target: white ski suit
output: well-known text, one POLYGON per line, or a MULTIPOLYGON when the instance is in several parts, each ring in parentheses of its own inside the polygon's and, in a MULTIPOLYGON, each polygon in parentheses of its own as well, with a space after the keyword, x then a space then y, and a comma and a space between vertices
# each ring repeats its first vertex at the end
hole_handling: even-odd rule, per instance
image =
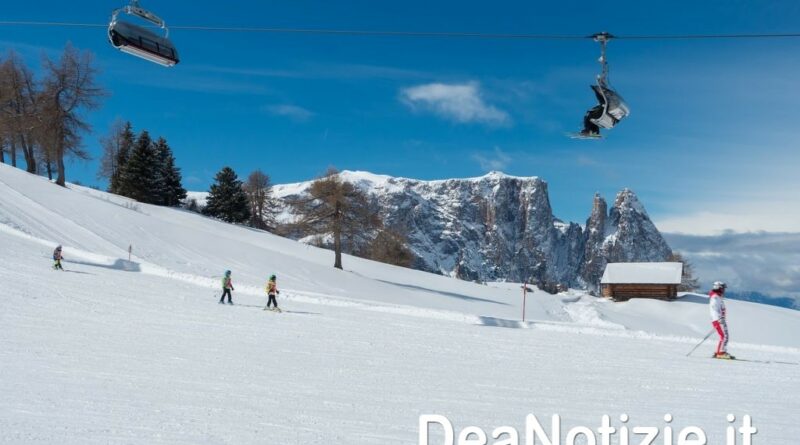
POLYGON ((716 352, 718 355, 726 352, 728 341, 728 329, 726 319, 726 309, 722 293, 715 291, 711 291, 709 295, 709 307, 712 324, 719 336, 719 340, 716 352))

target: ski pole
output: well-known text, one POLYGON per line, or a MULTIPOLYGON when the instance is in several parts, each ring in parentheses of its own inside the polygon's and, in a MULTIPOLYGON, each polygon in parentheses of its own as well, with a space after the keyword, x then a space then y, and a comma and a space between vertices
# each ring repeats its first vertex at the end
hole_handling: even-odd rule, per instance
POLYGON ((706 336, 685 356, 689 356, 698 348, 714 333, 714 329, 712 328, 706 336))

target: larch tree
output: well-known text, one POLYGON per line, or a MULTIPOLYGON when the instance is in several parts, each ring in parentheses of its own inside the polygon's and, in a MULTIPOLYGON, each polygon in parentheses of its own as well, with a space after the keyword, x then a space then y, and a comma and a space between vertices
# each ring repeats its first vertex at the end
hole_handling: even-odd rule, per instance
POLYGON ((247 222, 250 218, 250 208, 247 196, 243 188, 242 183, 233 169, 229 167, 225 167, 217 173, 215 179, 216 183, 211 185, 206 205, 203 209, 203 214, 217 218, 230 223, 242 223, 247 222))
POLYGON ((26 165, 26 170, 31 173, 37 173, 36 144, 36 131, 43 126, 40 112, 39 101, 41 97, 40 84, 35 81, 32 71, 28 68, 16 53, 10 51, 5 59, 0 62, 0 139, 5 140, 12 166, 17 166, 17 150, 21 149, 26 165))
POLYGON ((298 218, 296 224, 305 233, 332 236, 335 258, 333 267, 342 269, 342 256, 343 240, 348 239, 352 242, 369 238, 371 233, 381 226, 381 222, 378 213, 370 204, 367 195, 350 183, 341 180, 339 173, 336 169, 332 168, 311 184, 306 195, 289 201, 298 218))
POLYGON ((243 186, 245 192, 247 196, 250 209, 250 226, 256 228, 266 230, 274 230, 277 224, 276 219, 277 205, 277 201, 274 199, 270 177, 261 170, 254 170, 248 177, 243 186))
POLYGON ((686 292, 693 292, 700 288, 698 280, 694 275, 694 268, 692 263, 677 252, 673 252, 667 261, 674 262, 679 262, 683 264, 683 267, 681 284, 678 288, 679 291, 686 292))
POLYGON ((408 268, 413 264, 415 257, 414 253, 408 246, 407 236, 403 233, 391 229, 385 228, 380 229, 374 239, 370 242, 362 256, 380 262, 408 268))
POLYGON ((94 109, 100 106, 100 100, 106 93, 96 83, 97 71, 93 63, 92 53, 78 51, 71 44, 67 44, 61 57, 57 60, 44 57, 44 76, 40 96, 40 118, 42 122, 39 139, 48 160, 53 162, 57 171, 56 184, 64 186, 66 181, 65 164, 66 157, 71 156, 80 159, 88 159, 88 154, 82 147, 82 133, 91 130, 82 114, 84 110, 94 109))

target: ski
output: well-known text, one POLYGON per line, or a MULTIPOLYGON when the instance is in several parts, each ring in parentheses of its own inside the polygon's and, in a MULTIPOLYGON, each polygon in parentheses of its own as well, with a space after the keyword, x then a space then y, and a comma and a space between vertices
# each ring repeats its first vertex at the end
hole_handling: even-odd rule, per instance
POLYGON ((738 358, 725 358, 709 357, 715 360, 734 361, 754 363, 767 364, 772 364, 793 365, 798 366, 800 363, 796 362, 790 362, 774 360, 761 360, 738 358))
POLYGON ((747 359, 735 358, 730 361, 738 361, 755 363, 770 364, 795 365, 800 365, 800 363, 796 362, 791 362, 772 360, 761 360, 747 359))
POLYGON ((603 139, 603 136, 599 134, 593 134, 571 133, 567 133, 568 136, 573 139, 603 139))

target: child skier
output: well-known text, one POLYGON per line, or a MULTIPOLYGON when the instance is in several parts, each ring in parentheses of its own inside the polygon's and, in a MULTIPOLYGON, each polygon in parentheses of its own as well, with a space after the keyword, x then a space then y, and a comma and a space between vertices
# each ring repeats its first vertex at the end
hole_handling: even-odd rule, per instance
POLYGON ((270 277, 268 282, 266 286, 266 291, 268 295, 268 302, 265 310, 269 309, 271 305, 274 305, 274 311, 281 312, 277 304, 276 295, 280 293, 277 287, 276 280, 276 275, 272 274, 270 277))
POLYGON ((709 295, 709 306, 712 324, 719 336, 719 342, 715 353, 713 357, 721 359, 733 359, 735 358, 726 351, 728 340, 728 329, 726 319, 726 311, 725 304, 723 299, 725 290, 727 286, 724 282, 717 281, 713 283, 712 289, 709 295))
POLYGON ((61 260, 63 259, 62 252, 62 246, 58 245, 54 251, 53 254, 53 258, 54 262, 53 269, 56 270, 62 270, 63 272, 63 268, 61 264, 61 260))
POLYGON ((222 280, 222 290, 223 292, 219 304, 223 304, 226 294, 228 298, 228 304, 232 304, 232 296, 231 291, 235 290, 232 284, 231 271, 227 270, 222 280))

